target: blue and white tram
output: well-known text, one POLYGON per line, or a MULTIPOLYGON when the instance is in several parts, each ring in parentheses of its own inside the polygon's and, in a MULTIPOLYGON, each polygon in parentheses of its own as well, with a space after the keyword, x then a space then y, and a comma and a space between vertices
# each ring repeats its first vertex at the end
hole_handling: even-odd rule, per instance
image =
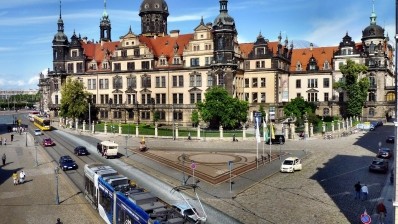
POLYGON ((120 224, 161 224, 165 223, 176 224, 186 224, 194 222, 185 218, 177 211, 173 207, 168 204, 144 189, 137 186, 128 180, 128 178, 119 174, 109 166, 105 166, 101 164, 85 164, 85 181, 86 188, 85 193, 88 200, 95 201, 91 203, 96 206, 101 217, 109 224, 113 223, 120 224))

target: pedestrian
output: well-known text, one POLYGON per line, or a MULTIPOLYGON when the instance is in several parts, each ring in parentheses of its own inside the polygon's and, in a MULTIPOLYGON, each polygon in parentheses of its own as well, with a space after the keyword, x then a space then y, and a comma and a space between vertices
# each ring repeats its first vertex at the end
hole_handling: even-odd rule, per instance
POLYGON ((11 134, 11 142, 13 142, 14 136, 15 135, 11 134))
POLYGON ((363 199, 361 200, 367 200, 369 192, 368 189, 367 185, 365 184, 366 185, 362 186, 361 190, 363 195, 363 199))
POLYGON ((355 199, 360 199, 361 187, 360 181, 359 181, 354 185, 355 191, 355 199))
POLYGON ((23 184, 25 180, 25 176, 26 176, 24 171, 22 170, 20 173, 19 178, 20 176, 19 183, 19 184, 23 184))
POLYGON ((18 183, 18 175, 16 171, 15 171, 12 176, 14 185, 17 185, 18 183))
POLYGON ((61 218, 57 218, 57 223, 55 224, 62 224, 61 220, 59 219, 61 218))
POLYGON ((2 159, 3 166, 5 166, 6 160, 6 154, 4 153, 3 152, 2 159))
POLYGON ((386 209, 385 205, 384 205, 382 200, 380 200, 376 208, 376 212, 377 210, 379 224, 384 224, 385 217, 387 212, 386 209))

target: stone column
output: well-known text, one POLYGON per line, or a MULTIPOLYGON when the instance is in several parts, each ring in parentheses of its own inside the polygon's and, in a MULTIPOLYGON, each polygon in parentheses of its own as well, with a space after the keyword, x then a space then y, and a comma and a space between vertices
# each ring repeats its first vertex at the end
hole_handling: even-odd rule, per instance
POLYGON ((353 120, 351 116, 350 118, 350 122, 349 120, 350 124, 350 127, 354 126, 353 125, 353 120))
POLYGON ((104 128, 104 134, 107 134, 107 123, 105 121, 104 128))
POLYGON ((295 125, 293 122, 290 127, 290 139, 293 139, 294 141, 295 137, 295 125))
POLYGON ((197 128, 197 138, 200 139, 201 138, 201 134, 200 136, 201 130, 200 125, 198 125, 197 128))
POLYGON ((159 123, 155 122, 155 137, 158 137, 158 124, 159 123))
POLYGON ((326 131, 326 127, 325 122, 322 122, 322 133, 325 133, 326 131))
POLYGON ((331 124, 331 130, 333 134, 335 130, 334 124, 334 121, 332 121, 331 124))
POLYGON ((245 123, 242 128, 242 134, 243 140, 246 140, 246 128, 245 123))
POLYGON ((305 117, 304 124, 304 136, 307 137, 309 136, 309 124, 307 119, 305 117))
POLYGON ((82 128, 83 132, 85 132, 85 129, 86 121, 83 121, 82 128))
POLYGON ((75 129, 77 132, 78 128, 78 119, 76 117, 75 122, 75 129))
POLYGON ((339 133, 340 131, 340 121, 337 121, 337 129, 339 133))
MULTIPOLYGON (((221 124, 219 128, 220 135, 220 139, 223 139, 223 128, 221 124)), ((257 128, 258 128, 258 127, 257 126, 257 128)))
POLYGON ((121 123, 120 121, 118 126, 119 130, 119 135, 123 134, 122 133, 122 128, 121 123))
POLYGON ((95 121, 93 121, 92 124, 92 133, 95 133, 95 121))
MULTIPOLYGON (((288 139, 289 137, 289 125, 284 125, 284 133, 285 139, 288 139)), ((264 134, 264 131, 263 132, 264 134)))
POLYGON ((137 121, 136 126, 136 137, 140 136, 139 135, 139 124, 137 121))
POLYGON ((345 123, 346 121, 346 130, 350 129, 349 128, 349 121, 347 117, 345 123))
POLYGON ((314 124, 310 123, 310 128, 309 137, 313 137, 314 133, 313 135, 313 125, 314 124))
POLYGON ((178 139, 179 135, 179 126, 177 122, 175 125, 175 138, 178 139))

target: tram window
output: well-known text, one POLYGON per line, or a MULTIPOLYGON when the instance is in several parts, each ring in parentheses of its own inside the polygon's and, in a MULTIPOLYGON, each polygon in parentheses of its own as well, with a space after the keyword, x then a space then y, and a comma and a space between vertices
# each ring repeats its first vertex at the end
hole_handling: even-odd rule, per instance
POLYGON ((100 194, 100 202, 99 200, 100 205, 104 208, 105 212, 109 214, 110 213, 112 213, 112 199, 105 193, 101 191, 100 194))
POLYGON ((118 211, 118 217, 117 224, 134 223, 136 223, 128 214, 124 209, 119 209, 121 208, 117 209, 118 211))

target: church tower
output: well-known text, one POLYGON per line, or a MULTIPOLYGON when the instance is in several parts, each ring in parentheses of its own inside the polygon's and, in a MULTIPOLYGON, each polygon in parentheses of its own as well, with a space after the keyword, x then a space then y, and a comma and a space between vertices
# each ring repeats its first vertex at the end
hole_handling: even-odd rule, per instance
POLYGON ((214 21, 213 28, 214 59, 211 65, 213 74, 216 81, 215 85, 222 86, 233 96, 236 96, 235 85, 235 80, 237 65, 237 61, 235 57, 235 49, 237 46, 237 33, 234 20, 228 13, 227 5, 229 0, 220 0, 220 13, 214 21))
POLYGON ((65 63, 66 57, 68 50, 68 45, 69 45, 68 41, 68 37, 65 35, 64 30, 64 24, 61 13, 61 0, 60 1, 60 11, 59 18, 57 23, 58 27, 58 31, 54 36, 52 43, 54 44, 52 45, 53 51, 53 70, 59 73, 63 73, 66 72, 65 67, 65 63))
POLYGON ((103 41, 111 41, 111 23, 109 17, 109 16, 106 11, 106 0, 104 0, 104 10, 100 24, 100 40, 103 41))
POLYGON ((140 7, 140 11, 139 15, 141 18, 141 34, 147 36, 151 37, 156 36, 163 36, 167 35, 167 17, 169 16, 168 7, 165 0, 144 0, 140 7))

